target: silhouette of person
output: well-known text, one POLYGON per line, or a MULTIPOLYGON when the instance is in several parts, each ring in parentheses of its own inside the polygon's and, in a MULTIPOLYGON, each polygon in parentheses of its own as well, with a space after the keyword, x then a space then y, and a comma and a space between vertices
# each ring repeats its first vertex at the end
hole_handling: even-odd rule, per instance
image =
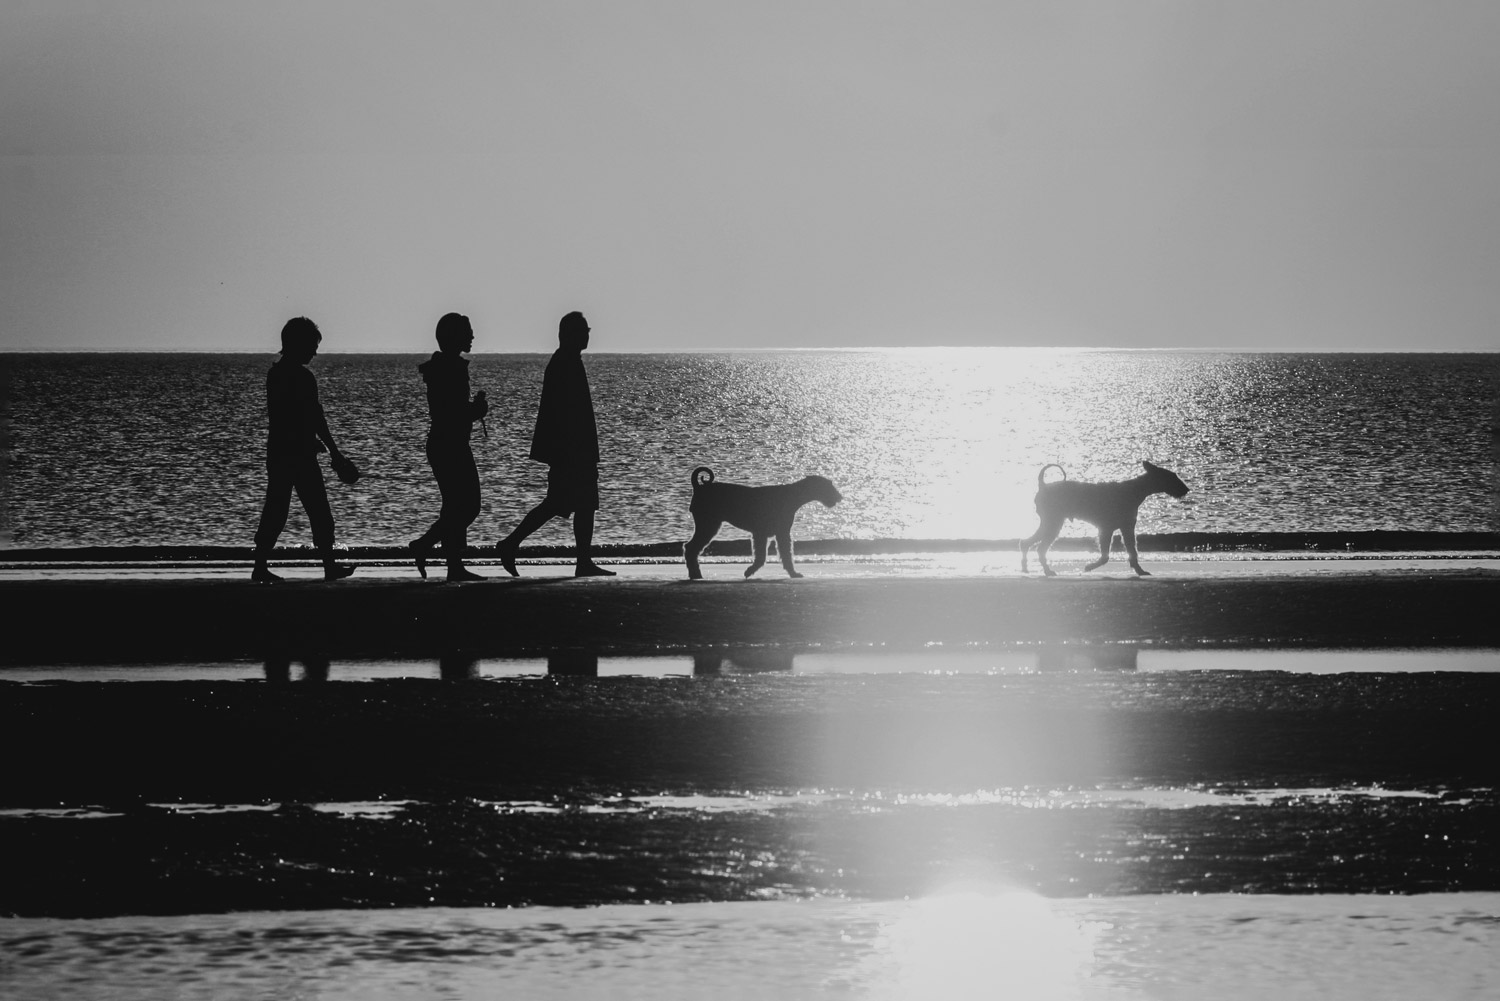
POLYGON ((559 345, 546 367, 540 403, 529 458, 549 465, 548 488, 544 500, 529 512, 510 535, 496 544, 504 569, 513 576, 520 576, 514 562, 521 542, 553 517, 573 517, 576 548, 575 577, 614 576, 614 572, 594 564, 590 556, 595 515, 599 503, 598 486, 599 447, 595 417, 586 372, 580 355, 589 345, 590 328, 582 313, 574 311, 563 316, 559 324, 559 345))
POLYGON ((270 367, 266 381, 269 425, 267 445, 268 484, 261 518, 255 536, 256 551, 252 580, 263 584, 278 584, 284 579, 270 571, 266 562, 287 520, 293 489, 297 493, 310 522, 314 543, 322 557, 326 581, 350 577, 356 567, 336 562, 333 548, 335 527, 317 454, 327 449, 336 464, 347 462, 335 443, 318 397, 317 380, 306 366, 317 353, 322 335, 314 322, 304 316, 288 320, 281 332, 281 358, 270 367))
POLYGON ((440 319, 435 330, 439 350, 417 367, 426 385, 431 424, 426 443, 426 454, 441 492, 442 504, 439 517, 423 536, 409 542, 419 572, 425 579, 427 554, 438 541, 442 541, 449 581, 473 581, 486 579, 463 566, 467 529, 480 512, 480 482, 469 440, 474 422, 484 418, 489 407, 483 390, 469 397, 468 360, 461 356, 472 348, 474 335, 469 319, 460 313, 448 313, 440 319))

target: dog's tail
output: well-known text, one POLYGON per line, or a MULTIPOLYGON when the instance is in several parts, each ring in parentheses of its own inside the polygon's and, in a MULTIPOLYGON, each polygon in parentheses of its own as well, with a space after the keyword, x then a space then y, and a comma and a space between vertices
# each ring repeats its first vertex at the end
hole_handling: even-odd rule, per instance
POLYGON ((695 468, 691 474, 690 479, 694 488, 708 484, 713 483, 715 479, 715 474, 711 468, 704 466, 700 466, 695 468))
POLYGON ((1065 470, 1060 464, 1046 464, 1039 472, 1037 480, 1039 490, 1044 484, 1044 477, 1048 469, 1057 468, 1062 474, 1062 480, 1067 480, 1067 475, 1065 470))

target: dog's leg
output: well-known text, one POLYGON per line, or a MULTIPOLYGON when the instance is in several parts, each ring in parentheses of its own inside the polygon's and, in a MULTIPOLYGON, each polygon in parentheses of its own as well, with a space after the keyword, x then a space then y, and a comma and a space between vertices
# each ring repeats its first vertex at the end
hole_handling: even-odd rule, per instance
POLYGON ((790 528, 776 534, 776 539, 780 560, 789 577, 800 578, 804 576, 795 570, 793 556, 793 546, 790 528))
POLYGON ((684 546, 684 555, 690 579, 694 580, 703 579, 698 560, 699 554, 716 535, 723 522, 701 519, 695 516, 695 531, 693 536, 684 546))
POLYGON ((1084 567, 1085 572, 1091 571, 1105 565, 1109 560, 1109 554, 1114 533, 1114 528, 1106 529, 1100 528, 1098 534, 1100 555, 1098 559, 1084 567))
POLYGON ((766 563, 768 544, 768 536, 764 534, 754 533, 753 538, 754 559, 752 563, 744 572, 744 576, 748 578, 758 571, 766 563))
POLYGON ((1121 533, 1128 556, 1130 565, 1139 576, 1147 576, 1152 575, 1140 567, 1136 540, 1135 525, 1132 523, 1122 526, 1121 533))
POLYGON ((1055 520, 1044 518, 1040 526, 1030 539, 1023 543, 1023 570, 1025 563, 1026 547, 1035 542, 1038 559, 1045 576, 1051 577, 1056 576, 1056 572, 1052 570, 1047 561, 1047 551, 1060 532, 1064 523, 1061 519, 1055 520))
POLYGON ((1020 541, 1019 548, 1021 559, 1021 568, 1023 573, 1029 572, 1028 567, 1028 551, 1032 546, 1037 544, 1043 539, 1044 529, 1040 525, 1037 530, 1030 536, 1020 541))

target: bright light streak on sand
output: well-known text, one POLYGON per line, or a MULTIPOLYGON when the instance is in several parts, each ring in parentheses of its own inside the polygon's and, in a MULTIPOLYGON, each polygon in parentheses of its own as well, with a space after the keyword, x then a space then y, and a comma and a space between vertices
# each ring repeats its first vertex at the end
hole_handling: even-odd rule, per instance
POLYGON ((1024 998, 1040 1000, 1078 997, 1093 964, 1095 941, 1107 924, 1059 915, 1045 898, 1022 891, 954 887, 913 902, 880 930, 857 978, 872 985, 870 998, 1024 998))

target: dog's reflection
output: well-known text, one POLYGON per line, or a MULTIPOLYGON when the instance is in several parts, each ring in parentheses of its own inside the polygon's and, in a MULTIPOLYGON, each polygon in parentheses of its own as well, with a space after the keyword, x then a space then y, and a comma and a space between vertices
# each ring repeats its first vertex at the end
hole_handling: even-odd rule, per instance
POLYGON ((727 674, 775 673, 792 672, 795 653, 790 649, 743 647, 721 650, 696 652, 693 657, 694 663, 693 673, 697 676, 707 676, 727 674))
POLYGON ((294 661, 300 662, 303 668, 302 680, 310 682, 323 682, 329 679, 331 659, 327 656, 318 654, 306 654, 298 656, 277 653, 267 656, 264 663, 264 670, 266 681, 274 683, 284 683, 292 680, 291 666, 294 661))
POLYGON ((1139 648, 1134 646, 1123 645, 1078 646, 1055 645, 1043 647, 1038 651, 1037 670, 1044 673, 1112 671, 1132 672, 1137 670, 1139 648))

